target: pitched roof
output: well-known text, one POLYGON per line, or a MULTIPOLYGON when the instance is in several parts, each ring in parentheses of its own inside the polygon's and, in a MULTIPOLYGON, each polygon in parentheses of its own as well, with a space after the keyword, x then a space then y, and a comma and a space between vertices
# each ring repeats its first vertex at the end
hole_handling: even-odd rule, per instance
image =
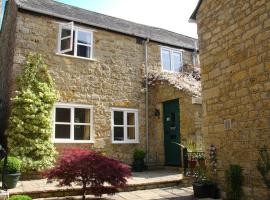
POLYGON ((195 9, 190 17, 189 22, 195 22, 196 21, 197 13, 201 5, 202 1, 203 0, 199 0, 195 9))
POLYGON ((21 9, 47 15, 72 21, 92 26, 125 34, 142 38, 149 38, 150 40, 164 44, 180 47, 192 50, 196 48, 197 39, 159 28, 140 24, 109 16, 76 7, 61 3, 50 0, 15 0, 17 6, 21 9))

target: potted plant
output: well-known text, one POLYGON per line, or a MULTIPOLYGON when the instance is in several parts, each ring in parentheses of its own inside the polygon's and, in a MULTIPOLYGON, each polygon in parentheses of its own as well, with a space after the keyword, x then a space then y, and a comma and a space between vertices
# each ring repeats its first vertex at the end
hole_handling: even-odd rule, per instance
POLYGON ((212 181, 207 179, 206 176, 206 169, 205 167, 197 166, 195 170, 196 178, 195 182, 193 182, 194 197, 197 198, 212 198, 216 196, 216 187, 217 189, 216 183, 215 183, 212 181))
POLYGON ((198 154, 197 157, 196 156, 199 166, 204 167, 206 166, 205 160, 205 156, 202 154, 198 154))
POLYGON ((141 172, 144 171, 145 167, 144 159, 146 154, 144 150, 140 149, 135 149, 133 156, 133 160, 134 158, 132 169, 133 167, 133 171, 137 172, 141 172))
POLYGON ((8 189, 11 189, 16 187, 17 183, 18 182, 21 175, 20 171, 21 169, 21 161, 18 159, 14 157, 8 157, 7 160, 7 164, 4 170, 4 159, 1 161, 0 166, 1 180, 2 178, 2 174, 5 173, 4 175, 5 177, 5 182, 7 186, 8 189))

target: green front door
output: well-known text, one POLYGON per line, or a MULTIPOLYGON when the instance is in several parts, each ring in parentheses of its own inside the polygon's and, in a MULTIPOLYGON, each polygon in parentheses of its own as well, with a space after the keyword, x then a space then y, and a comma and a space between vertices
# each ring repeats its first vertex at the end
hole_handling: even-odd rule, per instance
POLYGON ((179 99, 168 101, 167 101, 163 103, 163 108, 164 112, 163 116, 164 126, 164 136, 165 156, 165 165, 178 166, 182 165, 181 164, 181 154, 179 146, 174 143, 180 143, 180 122, 179 99))

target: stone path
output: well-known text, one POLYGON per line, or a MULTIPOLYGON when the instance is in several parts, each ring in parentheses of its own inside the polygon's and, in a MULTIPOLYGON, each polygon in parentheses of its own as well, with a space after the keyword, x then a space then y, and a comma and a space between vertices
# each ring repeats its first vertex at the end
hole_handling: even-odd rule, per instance
MULTIPOLYGON (((146 190, 142 190, 127 192, 122 192, 112 196, 103 195, 102 198, 95 198, 92 196, 87 196, 87 199, 92 200, 96 199, 105 200, 194 200, 192 187, 183 188, 177 187, 172 187, 168 188, 162 188, 146 190)), ((49 198, 43 199, 41 198, 37 200, 65 200, 69 199, 70 200, 76 199, 81 199, 81 197, 63 197, 59 198, 49 198)))
MULTIPOLYGON (((184 179, 182 174, 177 170, 155 170, 153 171, 147 171, 139 173, 133 173, 133 177, 128 180, 128 187, 126 191, 142 190, 149 189, 159 188, 170 187, 181 184, 183 185, 187 179, 184 179)), ((42 179, 43 180, 20 181, 15 189, 9 190, 10 194, 27 194, 35 198, 59 197, 72 196, 76 196, 80 191, 80 187, 76 185, 69 187, 58 187, 56 182, 51 183, 47 183, 46 179, 42 179)), ((126 192, 125 195, 129 195, 126 192)))

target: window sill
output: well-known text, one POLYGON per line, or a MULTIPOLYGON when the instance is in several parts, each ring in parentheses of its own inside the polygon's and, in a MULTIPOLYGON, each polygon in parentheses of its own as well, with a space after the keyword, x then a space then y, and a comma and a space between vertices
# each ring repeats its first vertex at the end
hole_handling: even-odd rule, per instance
POLYGON ((171 71, 162 69, 163 74, 164 73, 167 73, 172 74, 173 73, 178 74, 183 72, 181 71, 171 71))
POLYGON ((112 144, 138 144, 141 142, 137 141, 133 141, 135 142, 129 141, 130 142, 124 141, 112 141, 112 144))
POLYGON ((53 140, 52 142, 55 144, 92 144, 95 142, 93 140, 85 141, 77 140, 79 141, 69 140, 53 140))
POLYGON ((88 58, 81 57, 69 55, 58 53, 56 53, 57 56, 61 56, 69 58, 78 59, 91 61, 98 62, 96 59, 88 58))

